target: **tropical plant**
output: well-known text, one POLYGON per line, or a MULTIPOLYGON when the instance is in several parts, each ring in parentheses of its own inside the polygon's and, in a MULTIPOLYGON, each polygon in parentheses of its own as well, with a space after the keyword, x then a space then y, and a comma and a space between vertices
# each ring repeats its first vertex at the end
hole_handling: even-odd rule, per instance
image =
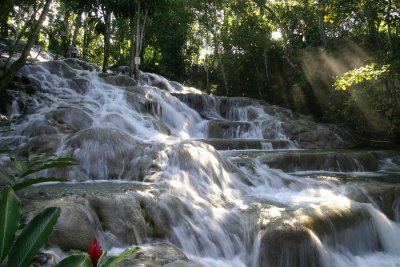
POLYGON ((115 266, 128 258, 137 252, 139 249, 138 247, 132 248, 128 248, 116 255, 106 258, 107 252, 102 250, 97 240, 94 240, 89 248, 88 253, 76 250, 72 251, 72 255, 64 259, 54 267, 69 267, 73 266, 86 267, 111 267, 115 266))
MULTIPOLYGON (((0 178, 7 184, 0 192, 0 264, 7 258, 7 267, 28 267, 40 248, 46 243, 60 215, 61 211, 60 207, 50 207, 45 209, 37 215, 25 226, 21 223, 22 211, 21 201, 14 191, 21 189, 34 184, 53 181, 64 181, 65 179, 50 177, 26 178, 31 174, 47 169, 77 165, 78 161, 73 158, 67 157, 58 157, 54 155, 44 154, 32 154, 25 160, 18 160, 12 156, 11 159, 18 173, 14 175, 8 173, 0 172, 0 178), (19 228, 22 228, 21 233, 16 237, 19 228)), ((11 152, 6 149, 0 149, 1 154, 11 152)))
POLYGON ((21 202, 11 187, 7 185, 0 192, 0 264, 8 257, 7 262, 7 267, 26 267, 30 266, 32 260, 42 246, 47 242, 48 238, 60 215, 61 211, 60 207, 51 207, 47 208, 37 215, 25 226, 20 234, 16 237, 17 232, 19 227, 22 226, 21 221, 22 212, 21 209, 21 202))
MULTIPOLYGON (((62 178, 49 177, 45 177, 29 178, 29 175, 43 170, 61 167, 65 167, 77 165, 80 163, 77 160, 71 157, 58 157, 54 155, 43 153, 30 155, 26 160, 21 160, 11 157, 11 161, 12 161, 17 171, 17 173, 13 175, 8 173, 0 172, 0 179, 10 186, 16 191, 28 186, 35 184, 47 182, 53 182, 66 181, 62 178)), ((2 151, 6 152, 7 150, 2 151)))

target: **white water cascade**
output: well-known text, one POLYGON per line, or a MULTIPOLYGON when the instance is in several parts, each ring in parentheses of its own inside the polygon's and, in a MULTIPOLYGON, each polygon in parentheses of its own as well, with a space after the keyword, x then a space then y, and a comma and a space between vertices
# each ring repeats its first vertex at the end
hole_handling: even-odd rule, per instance
MULTIPOLYGON (((333 266, 337 267, 352 266, 400 266, 400 247, 399 202, 400 196, 399 153, 390 151, 371 151, 337 150, 344 147, 345 141, 339 134, 327 126, 314 124, 288 110, 247 98, 230 98, 205 95, 196 89, 185 87, 154 74, 142 73, 139 83, 124 75, 102 75, 92 66, 80 61, 68 59, 64 61, 52 61, 24 67, 20 72, 40 89, 30 95, 16 88, 8 91, 14 99, 9 115, 14 132, 3 134, 0 144, 12 148, 21 156, 39 152, 73 156, 80 161, 80 165, 59 173, 46 173, 66 176, 73 183, 87 183, 94 180, 121 180, 144 185, 157 199, 157 206, 162 214, 162 221, 168 232, 163 239, 179 248, 191 260, 185 266, 252 266, 333 266), (309 149, 312 135, 319 147, 309 149)), ((148 234, 141 245, 146 246, 160 240, 148 234)), ((1 166, 8 167, 5 159, 1 166)))

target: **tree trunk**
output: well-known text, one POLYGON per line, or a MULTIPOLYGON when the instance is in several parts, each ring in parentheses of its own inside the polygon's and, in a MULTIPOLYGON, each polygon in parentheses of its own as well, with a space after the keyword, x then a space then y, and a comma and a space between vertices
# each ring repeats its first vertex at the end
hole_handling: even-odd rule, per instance
POLYGON ((7 0, 0 0, 0 5, 1 9, 0 16, 0 25, 1 29, 0 34, 2 37, 8 37, 8 19, 9 15, 12 10, 13 6, 13 1, 7 0))
POLYGON ((85 17, 84 26, 84 33, 83 42, 82 55, 82 59, 85 61, 87 61, 88 48, 89 44, 90 36, 90 31, 88 29, 89 25, 88 20, 88 16, 85 17))
POLYGON ((66 8, 64 15, 64 23, 63 21, 64 27, 64 31, 62 34, 64 37, 63 42, 64 56, 67 57, 68 57, 69 53, 70 34, 69 33, 69 19, 70 13, 68 9, 66 8))
POLYGON ((140 0, 139 0, 136 14, 136 35, 135 54, 135 73, 137 81, 139 78, 139 68, 140 62, 136 62, 136 58, 140 58, 140 39, 141 41, 140 32, 140 0))
POLYGON ((318 22, 320 37, 321 42, 324 47, 328 46, 327 45, 327 41, 325 31, 324 15, 323 2, 325 0, 318 0, 317 4, 318 6, 318 22))
POLYGON ((74 29, 74 31, 70 48, 68 52, 68 57, 71 57, 71 54, 72 48, 76 46, 77 44, 77 39, 79 32, 79 31, 81 24, 82 15, 82 11, 79 11, 76 18, 74 29))
POLYGON ((105 24, 104 43, 104 54, 102 71, 104 74, 107 70, 109 58, 110 39, 111 21, 111 13, 108 9, 104 7, 103 9, 103 13, 105 24))
POLYGON ((277 24, 278 24, 280 31, 282 35, 283 41, 283 47, 284 57, 289 64, 293 69, 297 69, 295 65, 290 58, 289 53, 288 44, 289 40, 288 35, 289 30, 286 30, 285 26, 275 12, 269 7, 265 5, 260 5, 260 8, 262 11, 267 10, 270 15, 275 19, 277 24))
POLYGON ((6 66, 6 69, 4 69, 4 73, 0 80, 0 93, 3 94, 5 90, 14 78, 18 70, 25 65, 27 58, 34 43, 40 31, 42 24, 46 17, 50 7, 52 0, 46 0, 46 1, 39 19, 35 25, 31 35, 30 35, 28 40, 26 44, 20 57, 9 67, 6 66))
POLYGON ((264 49, 264 53, 263 54, 264 60, 265 72, 267 83, 271 82, 270 81, 270 76, 269 71, 268 60, 267 49, 264 49))
POLYGON ((393 45, 391 35, 391 12, 390 14, 392 7, 392 0, 388 0, 388 2, 386 8, 386 17, 385 19, 387 27, 387 39, 389 50, 390 55, 393 56, 393 45))
POLYGON ((135 45, 134 47, 135 41, 135 17, 133 13, 131 13, 130 16, 130 31, 129 35, 130 41, 130 63, 129 68, 130 66, 130 72, 129 74, 132 78, 134 74, 135 62, 135 45))
POLYGON ((208 94, 212 93, 211 92, 211 89, 209 83, 209 79, 208 60, 208 52, 209 42, 208 23, 208 13, 207 0, 205 0, 204 3, 205 24, 206 32, 205 55, 204 68, 206 76, 206 87, 205 89, 208 94))

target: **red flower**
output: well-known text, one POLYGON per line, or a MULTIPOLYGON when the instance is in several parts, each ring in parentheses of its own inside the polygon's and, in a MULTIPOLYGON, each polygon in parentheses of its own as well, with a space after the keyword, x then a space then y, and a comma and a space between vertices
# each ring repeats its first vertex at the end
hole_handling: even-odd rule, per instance
POLYGON ((95 239, 90 246, 88 250, 88 253, 91 259, 93 266, 93 267, 97 267, 97 265, 98 261, 101 256, 103 252, 100 245, 99 246, 99 242, 95 239))

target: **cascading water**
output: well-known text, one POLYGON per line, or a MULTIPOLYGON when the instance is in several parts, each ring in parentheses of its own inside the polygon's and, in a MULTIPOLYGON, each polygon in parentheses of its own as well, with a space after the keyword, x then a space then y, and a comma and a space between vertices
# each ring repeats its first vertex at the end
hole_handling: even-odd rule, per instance
MULTIPOLYGON (((16 132, 1 137, 0 144, 10 146, 21 155, 37 152, 47 152, 76 157, 82 164, 62 173, 72 181, 109 180, 134 180, 157 191, 157 202, 162 214, 162 222, 168 229, 165 239, 177 246, 193 261, 206 266, 400 266, 400 239, 398 186, 400 158, 397 152, 355 152, 299 149, 303 136, 313 132, 304 132, 305 121, 287 110, 246 98, 230 99, 204 95, 197 90, 185 87, 153 74, 142 73, 139 83, 128 77, 119 75, 100 75, 93 67, 76 60, 49 62, 25 67, 19 72, 38 84, 39 90, 32 96, 26 95, 24 104, 16 97, 9 114, 16 132), (393 196, 389 206, 380 196, 382 186, 393 196), (390 179, 395 182, 381 186, 380 180, 390 179), (292 129, 295 122, 304 128, 292 129)), ((318 126, 331 143, 338 144, 343 141, 335 133, 318 126)), ((157 239, 149 235, 142 242, 150 244, 157 239)), ((22 93, 10 92, 20 97, 22 93)))

